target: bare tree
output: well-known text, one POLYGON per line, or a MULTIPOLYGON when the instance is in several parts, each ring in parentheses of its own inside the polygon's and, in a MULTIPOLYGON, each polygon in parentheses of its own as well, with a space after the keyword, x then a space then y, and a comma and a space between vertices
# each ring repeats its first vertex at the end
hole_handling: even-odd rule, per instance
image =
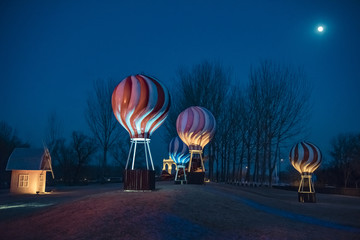
POLYGON ((73 131, 72 136, 72 148, 75 154, 77 160, 75 164, 75 171, 73 177, 73 182, 75 183, 79 181, 79 179, 82 169, 90 160, 91 155, 95 153, 96 149, 96 145, 94 140, 80 132, 73 131))
POLYGON ((22 142, 19 137, 18 137, 15 129, 14 129, 4 121, 0 121, 0 189, 2 186, 4 182, 9 183, 10 181, 10 173, 5 171, 8 159, 11 154, 16 147, 25 147, 27 148, 31 146, 27 143, 22 142))
POLYGON ((54 169, 56 169, 57 174, 58 178, 64 182, 64 183, 69 185, 72 184, 72 177, 74 173, 75 165, 75 160, 76 158, 74 152, 71 147, 68 146, 65 139, 63 138, 58 138, 52 148, 52 158, 54 161, 55 165, 54 169))
POLYGON ((272 177, 277 160, 279 160, 280 150, 290 138, 302 133, 308 116, 310 90, 301 69, 294 69, 289 66, 277 64, 270 61, 264 61, 256 68, 251 68, 248 86, 243 90, 240 86, 230 86, 230 76, 229 71, 225 71, 221 65, 205 62, 194 66, 191 70, 181 69, 178 74, 180 81, 175 92, 175 107, 169 115, 169 119, 167 123, 168 137, 173 137, 176 133, 175 122, 179 113, 190 106, 198 105, 208 108, 215 116, 217 123, 217 133, 207 148, 209 153, 209 176, 212 180, 223 181, 236 181, 237 179, 263 183, 267 181, 272 185, 272 177))
MULTIPOLYGON (((120 166, 121 169, 125 169, 127 157, 128 157, 129 150, 130 146, 129 142, 124 142, 124 140, 122 139, 120 139, 116 141, 113 146, 110 150, 110 152, 112 156, 115 161, 116 165, 120 166)), ((121 172, 120 175, 122 174, 121 172)))
POLYGON ((98 80, 94 82, 94 92, 90 94, 87 100, 87 107, 85 112, 88 125, 94 136, 98 144, 102 150, 101 171, 101 179, 103 180, 106 174, 107 158, 108 152, 120 135, 120 131, 119 124, 116 119, 113 113, 111 102, 111 97, 114 89, 116 85, 115 81, 111 80, 106 81, 102 80, 98 80))
MULTIPOLYGON (((224 70, 223 66, 219 63, 213 63, 206 61, 193 66, 191 70, 185 68, 181 68, 178 73, 179 83, 173 91, 174 98, 174 103, 172 108, 169 113, 168 119, 166 125, 168 142, 173 137, 177 135, 176 128, 176 121, 177 117, 182 111, 191 106, 201 106, 210 110, 219 124, 217 128, 217 132, 215 135, 215 139, 208 145, 209 159, 209 177, 213 178, 214 165, 215 157, 218 153, 216 149, 220 149, 220 145, 216 144, 219 133, 223 130, 222 127, 221 119, 225 119, 221 116, 227 111, 225 103, 226 97, 228 93, 230 80, 230 71, 224 70)), ((224 130, 225 133, 228 130, 224 130)))
MULTIPOLYGON (((230 97, 228 105, 227 117, 229 117, 228 121, 230 126, 230 131, 227 136, 230 136, 232 156, 228 158, 232 160, 232 172, 231 177, 232 181, 242 180, 243 176, 243 167, 246 148, 246 136, 251 129, 248 128, 249 118, 249 114, 246 107, 246 101, 244 93, 240 86, 236 86, 231 89, 229 97, 230 97)), ((251 138, 248 139, 251 140, 251 138)))
POLYGON ((251 69, 249 89, 250 89, 250 100, 256 115, 256 123, 255 168, 260 167, 261 171, 261 182, 265 181, 266 171, 268 174, 268 180, 271 186, 272 180, 272 175, 276 164, 279 159, 279 150, 281 146, 286 140, 303 132, 309 115, 310 109, 309 101, 311 92, 311 88, 306 80, 302 69, 295 69, 289 66, 274 63, 271 61, 263 61, 258 68, 251 69), (261 165, 260 162, 260 153, 262 157, 261 165))
POLYGON ((54 148, 56 144, 56 141, 64 137, 62 136, 63 132, 63 126, 62 121, 56 113, 57 112, 52 112, 48 117, 47 126, 45 132, 45 145, 49 150, 51 154, 54 148))
POLYGON ((348 187, 350 181, 352 176, 354 176, 354 185, 356 186, 359 180, 358 178, 360 175, 360 168, 359 170, 360 164, 360 134, 357 135, 353 134, 340 134, 331 141, 332 149, 330 153, 333 158, 333 162, 336 168, 339 172, 343 178, 343 183, 344 187, 348 187))

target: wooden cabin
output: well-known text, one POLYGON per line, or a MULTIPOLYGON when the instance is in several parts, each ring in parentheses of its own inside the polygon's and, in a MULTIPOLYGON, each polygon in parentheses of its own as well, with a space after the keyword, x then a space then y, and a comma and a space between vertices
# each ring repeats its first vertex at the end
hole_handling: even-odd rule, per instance
POLYGON ((46 172, 51 172, 53 177, 54 177, 52 170, 51 161, 51 157, 48 149, 19 148, 15 148, 8 160, 6 170, 11 171, 11 177, 10 192, 13 193, 31 194, 44 193, 46 185, 46 172))

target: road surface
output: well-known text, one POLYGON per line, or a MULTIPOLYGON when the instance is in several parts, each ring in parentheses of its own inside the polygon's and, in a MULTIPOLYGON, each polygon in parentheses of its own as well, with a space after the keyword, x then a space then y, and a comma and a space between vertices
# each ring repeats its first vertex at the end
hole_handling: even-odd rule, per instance
POLYGON ((8 194, 0 194, 0 230, 4 239, 278 239, 360 239, 360 198, 347 196, 317 194, 318 203, 298 203, 296 192, 267 188, 254 188, 212 183, 204 185, 175 185, 170 182, 156 182, 156 191, 150 192, 123 192, 121 184, 92 185, 83 187, 57 189, 54 193, 38 196, 16 196, 8 194), (23 204, 23 207, 1 208, 12 204, 23 204), (36 203, 40 206, 30 206, 36 203))

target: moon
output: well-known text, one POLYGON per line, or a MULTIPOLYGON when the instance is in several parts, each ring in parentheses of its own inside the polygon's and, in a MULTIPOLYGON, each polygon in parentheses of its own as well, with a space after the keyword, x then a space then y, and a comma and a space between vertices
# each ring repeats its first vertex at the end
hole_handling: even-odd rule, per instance
POLYGON ((323 32, 324 31, 324 27, 322 26, 318 26, 317 30, 319 31, 317 32, 323 32))

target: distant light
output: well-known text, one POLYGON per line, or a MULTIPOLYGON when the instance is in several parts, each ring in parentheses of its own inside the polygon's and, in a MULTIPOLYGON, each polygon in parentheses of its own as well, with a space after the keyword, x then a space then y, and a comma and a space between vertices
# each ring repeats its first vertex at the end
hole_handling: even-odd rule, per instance
POLYGON ((318 32, 323 32, 324 31, 324 27, 322 26, 320 26, 317 28, 318 32))

